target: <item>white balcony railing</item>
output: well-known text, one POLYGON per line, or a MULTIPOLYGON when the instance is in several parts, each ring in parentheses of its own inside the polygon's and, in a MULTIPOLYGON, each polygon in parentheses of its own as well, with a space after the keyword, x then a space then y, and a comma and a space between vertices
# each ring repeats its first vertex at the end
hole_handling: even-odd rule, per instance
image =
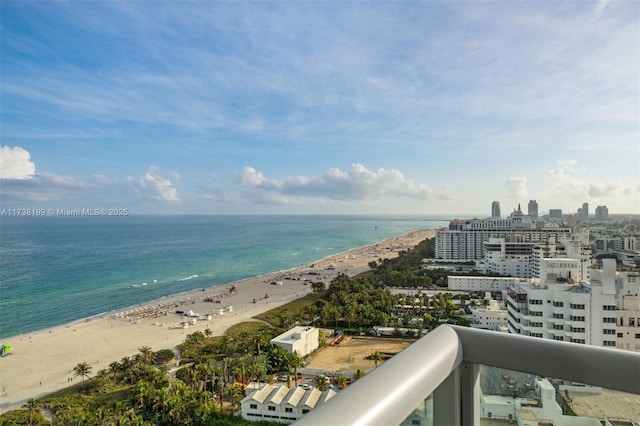
POLYGON ((295 424, 300 426, 379 425, 399 425, 429 396, 433 393, 433 425, 480 425, 480 390, 478 372, 481 364, 550 377, 559 378, 611 389, 640 394, 640 354, 632 352, 516 335, 456 326, 442 325, 344 390, 336 397, 309 413, 295 424))

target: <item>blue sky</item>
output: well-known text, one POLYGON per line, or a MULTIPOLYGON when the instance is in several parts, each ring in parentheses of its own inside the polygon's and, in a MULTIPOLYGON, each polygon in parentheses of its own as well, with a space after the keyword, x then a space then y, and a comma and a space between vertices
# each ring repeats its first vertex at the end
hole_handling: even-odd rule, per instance
POLYGON ((608 206, 610 213, 640 213, 640 3, 633 1, 527 1, 301 2, 2 1, 0 195, 3 208, 126 208, 135 213, 383 213, 436 215, 489 214, 492 200, 500 200, 503 213, 536 198, 542 212, 554 207, 572 213, 584 202, 608 206))

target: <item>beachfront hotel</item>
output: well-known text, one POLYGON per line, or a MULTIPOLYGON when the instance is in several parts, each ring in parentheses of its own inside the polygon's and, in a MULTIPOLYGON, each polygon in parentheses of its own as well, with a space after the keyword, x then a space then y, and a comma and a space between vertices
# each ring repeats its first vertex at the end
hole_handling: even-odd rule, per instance
POLYGON ((435 256, 437 260, 458 262, 465 261, 476 261, 482 259, 486 252, 486 244, 492 238, 503 238, 507 244, 521 244, 514 249, 520 253, 525 252, 530 253, 530 249, 534 244, 557 243, 572 233, 572 228, 564 226, 560 226, 554 223, 548 223, 524 214, 519 207, 508 218, 493 218, 464 220, 458 219, 452 220, 447 228, 441 228, 436 231, 435 256))

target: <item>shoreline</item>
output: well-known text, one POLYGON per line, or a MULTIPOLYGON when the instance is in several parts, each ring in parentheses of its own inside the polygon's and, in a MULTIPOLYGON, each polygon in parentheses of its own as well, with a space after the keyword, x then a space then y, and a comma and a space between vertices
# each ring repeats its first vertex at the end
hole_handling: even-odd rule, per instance
POLYGON ((0 358, 0 413, 19 408, 30 398, 38 398, 74 384, 72 368, 82 361, 92 366, 92 376, 112 362, 138 353, 138 347, 149 346, 154 350, 171 349, 183 342, 187 334, 209 328, 214 335, 223 335, 229 327, 303 296, 312 291, 309 282, 322 281, 328 284, 335 276, 341 273, 353 276, 369 269, 368 263, 373 260, 397 257, 399 252, 413 247, 425 239, 435 237, 435 229, 420 229, 364 246, 354 248, 296 267, 254 276, 223 284, 176 293, 121 309, 113 310, 57 326, 2 339, 13 344, 13 352, 0 358), (175 312, 192 310, 197 317, 185 317, 175 312), (185 327, 181 324, 196 319, 185 327))

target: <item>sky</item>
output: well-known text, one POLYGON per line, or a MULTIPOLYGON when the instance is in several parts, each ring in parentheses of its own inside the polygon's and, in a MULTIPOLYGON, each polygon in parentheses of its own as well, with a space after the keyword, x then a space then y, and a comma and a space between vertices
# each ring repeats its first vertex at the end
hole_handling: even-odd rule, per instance
POLYGON ((607 205, 610 214, 640 214, 640 3, 636 1, 313 1, 57 1, 1 0, 0 72, 0 202, 3 209, 121 209, 140 214, 394 214, 490 216, 492 200, 500 201, 503 215, 535 198, 542 213, 554 208, 572 214, 586 201, 592 213, 598 205, 607 205))

